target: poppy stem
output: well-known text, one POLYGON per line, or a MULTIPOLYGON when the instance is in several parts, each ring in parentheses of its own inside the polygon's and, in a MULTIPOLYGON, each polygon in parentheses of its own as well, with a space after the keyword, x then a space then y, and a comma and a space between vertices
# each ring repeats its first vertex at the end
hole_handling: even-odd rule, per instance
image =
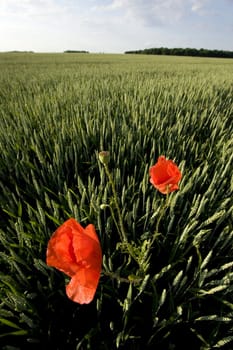
POLYGON ((137 257, 135 255, 131 246, 128 241, 126 233, 123 222, 123 220, 118 202, 118 199, 116 190, 114 182, 110 171, 107 163, 103 163, 105 171, 110 183, 113 195, 113 198, 117 214, 119 222, 119 225, 118 225, 114 214, 112 208, 111 210, 111 214, 116 225, 118 232, 120 236, 121 241, 126 244, 128 251, 131 257, 138 263, 137 257))
POLYGON ((146 261, 147 260, 154 242, 155 242, 155 240, 159 235, 159 226, 162 218, 163 218, 165 211, 168 206, 169 202, 169 192, 167 191, 165 200, 161 209, 161 211, 157 221, 155 231, 149 244, 149 246, 147 252, 144 257, 144 261, 146 261))
MULTIPOLYGON (((154 236, 156 236, 159 232, 159 226, 162 218, 164 214, 167 207, 168 207, 169 199, 169 192, 166 193, 166 198, 164 202, 164 205, 162 207, 161 212, 156 224, 156 227, 154 236)), ((154 240, 153 241, 154 243, 154 240)))
POLYGON ((111 215, 113 219, 113 220, 118 232, 121 239, 123 242, 123 237, 121 231, 121 230, 118 224, 115 216, 114 211, 111 205, 109 205, 109 210, 110 208, 111 215))

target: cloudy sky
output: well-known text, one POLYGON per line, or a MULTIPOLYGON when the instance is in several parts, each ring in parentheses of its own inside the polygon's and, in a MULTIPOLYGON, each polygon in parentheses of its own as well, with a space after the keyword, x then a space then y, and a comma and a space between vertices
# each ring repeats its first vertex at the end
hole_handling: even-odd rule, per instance
POLYGON ((121 53, 130 50, 164 46, 169 48, 176 47, 188 47, 229 50, 233 51, 233 0, 0 0, 0 51, 19 50, 32 50, 38 52, 60 52, 68 49, 85 50, 92 52, 111 52, 121 53))

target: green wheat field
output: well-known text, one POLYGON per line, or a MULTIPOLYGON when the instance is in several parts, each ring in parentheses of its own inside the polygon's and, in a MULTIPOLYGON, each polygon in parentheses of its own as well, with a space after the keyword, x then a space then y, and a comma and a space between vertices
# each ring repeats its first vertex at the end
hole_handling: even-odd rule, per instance
POLYGON ((5 350, 47 349, 51 350, 122 349, 190 350, 233 349, 233 106, 233 60, 229 59, 107 54, 45 54, 1 53, 0 58, 0 349, 5 350), (94 300, 89 305, 80 305, 68 299, 65 292, 67 277, 57 270, 46 265, 46 250, 49 239, 58 226, 72 216, 85 227, 90 223, 94 224, 101 243, 103 255, 102 273, 94 300), (161 154, 175 162, 183 174, 179 190, 169 195, 167 208, 163 210, 165 197, 149 183, 149 170, 161 154), (126 248, 120 241, 113 215, 115 211, 111 187, 97 155, 102 150, 111 152, 109 166, 116 188, 120 210, 129 242, 143 268, 130 258, 126 248))

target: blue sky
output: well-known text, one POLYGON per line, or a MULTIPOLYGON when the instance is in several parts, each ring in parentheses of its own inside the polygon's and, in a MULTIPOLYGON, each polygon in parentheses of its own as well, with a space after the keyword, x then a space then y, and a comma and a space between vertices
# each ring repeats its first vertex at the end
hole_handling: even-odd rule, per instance
POLYGON ((141 49, 152 47, 189 47, 228 50, 233 51, 233 0, 65 0, 0 0, 0 51, 19 50, 32 50, 38 52, 60 52, 68 49, 87 50, 91 52, 122 53, 127 50, 141 49))

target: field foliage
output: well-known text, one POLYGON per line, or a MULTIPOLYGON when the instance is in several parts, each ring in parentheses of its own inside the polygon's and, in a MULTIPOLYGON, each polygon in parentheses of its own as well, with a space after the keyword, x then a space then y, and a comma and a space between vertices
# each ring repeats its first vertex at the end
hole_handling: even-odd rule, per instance
POLYGON ((13 54, 0 54, 0 309, 0 342, 2 350, 49 349, 59 350, 112 349, 145 349, 170 350, 183 348, 194 349, 231 349, 233 337, 233 178, 232 174, 233 158, 233 61, 221 59, 88 54, 13 54), (65 292, 66 276, 45 264, 47 242, 55 229, 69 217, 74 217, 84 226, 93 222, 100 238, 103 254, 103 271, 94 301, 88 305, 78 305, 67 298, 65 292), (164 211, 165 196, 156 191, 149 182, 149 167, 155 163, 159 155, 164 155, 177 163, 183 174, 179 190, 169 195, 168 206, 164 211), (111 187, 97 155, 103 150, 111 152, 109 166, 115 184, 122 217, 129 243, 139 259, 141 268, 129 255, 126 247, 121 244, 112 213, 116 214, 111 187))

